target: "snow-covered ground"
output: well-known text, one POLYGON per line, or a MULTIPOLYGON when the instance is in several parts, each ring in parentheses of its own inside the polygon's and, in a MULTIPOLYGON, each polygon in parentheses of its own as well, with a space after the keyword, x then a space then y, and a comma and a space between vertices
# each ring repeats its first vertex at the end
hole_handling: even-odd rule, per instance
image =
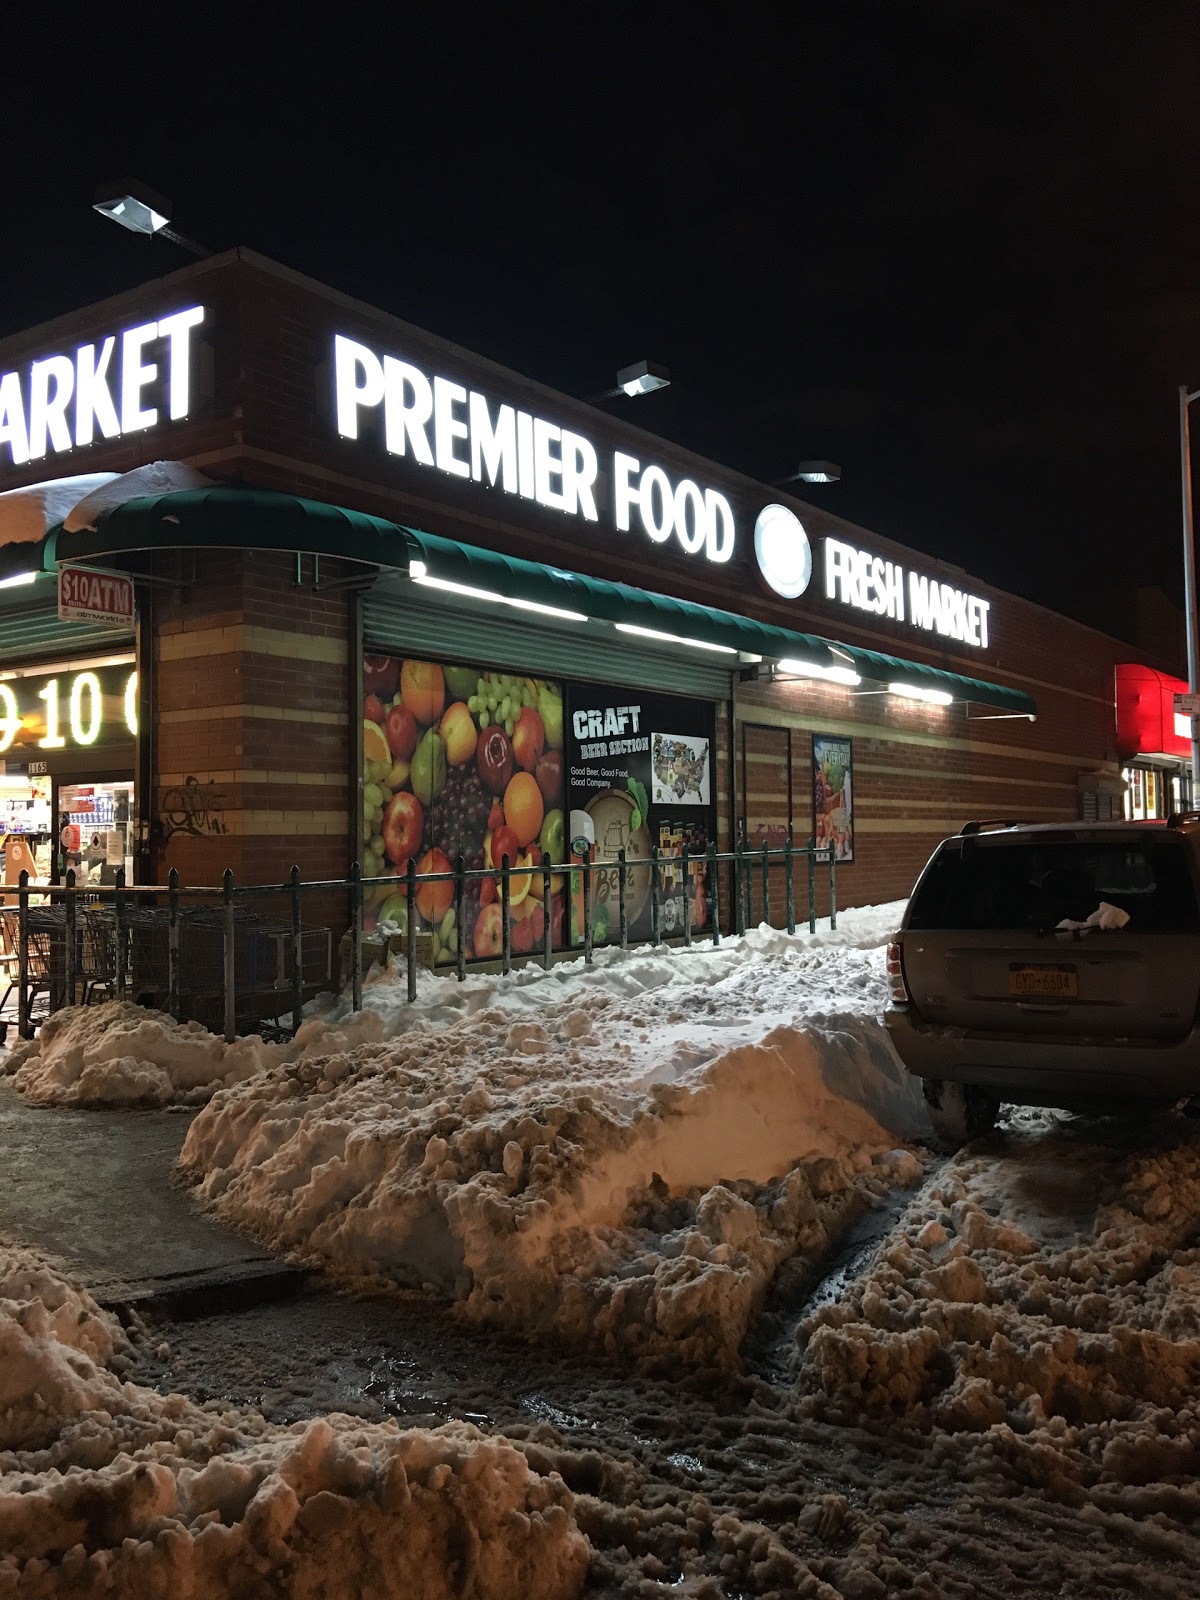
POLYGON ((670 1354, 688 1362, 731 1366, 754 1313, 783 1260, 819 1262, 845 1219, 921 1176, 920 1163, 898 1141, 925 1128, 919 1094, 893 1058, 878 1020, 885 990, 881 944, 899 915, 895 906, 845 914, 837 931, 790 937, 764 928, 714 950, 641 949, 499 978, 427 979, 414 1009, 403 1003, 403 974, 380 974, 364 996, 385 1037, 347 1051, 337 1030, 360 1022, 335 1010, 321 1023, 337 1050, 280 1063, 219 1091, 191 1127, 180 1163, 224 1219, 275 1247, 341 1275, 434 1289, 461 1302, 467 1317, 633 1356, 670 1354))
POLYGON ((53 1266, 13 1247, 0 1245, 0 1598, 192 1596, 199 1600, 265 1595, 367 1594, 404 1600, 447 1600, 453 1593, 562 1600, 580 1593, 589 1551, 574 1522, 571 1495, 556 1476, 536 1474, 515 1447, 463 1423, 415 1431, 338 1415, 279 1428, 254 1411, 218 1405, 198 1406, 180 1394, 163 1395, 122 1379, 131 1349, 118 1324, 53 1266))

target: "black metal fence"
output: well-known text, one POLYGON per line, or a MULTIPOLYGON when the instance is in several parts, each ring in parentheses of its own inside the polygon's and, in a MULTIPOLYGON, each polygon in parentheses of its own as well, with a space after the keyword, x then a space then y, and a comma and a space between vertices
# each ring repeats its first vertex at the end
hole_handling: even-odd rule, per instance
POLYGON ((240 1016, 252 1027, 287 1015, 292 1033, 301 1025, 304 1000, 334 984, 334 931, 310 915, 315 898, 329 923, 348 927, 348 973, 336 975, 350 990, 352 1009, 361 1010, 366 896, 377 907, 382 891, 401 898, 403 928, 381 923, 391 949, 398 943, 405 960, 407 999, 416 999, 419 946, 422 890, 440 889, 434 904, 444 904, 448 890, 458 936, 441 948, 442 970, 463 982, 469 970, 566 959, 592 961, 596 945, 719 943, 762 922, 797 930, 797 877, 802 898, 799 919, 815 932, 819 886, 834 928, 837 916, 836 859, 831 848, 785 845, 663 856, 655 849, 648 860, 584 861, 516 868, 506 856, 499 867, 468 868, 462 856, 450 871, 418 874, 412 860, 403 874, 365 878, 356 862, 347 879, 303 882, 297 866, 284 884, 237 885, 229 869, 220 887, 184 888, 173 869, 166 886, 129 887, 118 872, 115 886, 79 885, 70 871, 63 885, 29 884, 27 873, 3 895, 10 903, 0 914, 0 944, 8 985, 1 1013, 15 990, 18 1033, 28 1039, 44 1014, 92 998, 133 999, 180 1017, 195 1017, 233 1040, 240 1016), (468 959, 466 929, 468 894, 489 879, 499 908, 500 948, 490 960, 468 959), (539 948, 514 952, 514 878, 531 893, 530 874, 538 881, 543 917, 539 948), (556 892, 580 903, 579 927, 556 943, 549 908, 556 892), (631 938, 630 893, 649 917, 649 934, 631 938), (606 902, 603 925, 596 912, 606 902))

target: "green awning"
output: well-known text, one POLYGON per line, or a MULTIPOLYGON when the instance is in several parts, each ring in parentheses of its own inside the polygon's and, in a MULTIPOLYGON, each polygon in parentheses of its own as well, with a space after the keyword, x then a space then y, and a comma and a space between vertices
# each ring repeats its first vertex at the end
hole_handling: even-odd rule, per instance
POLYGON ((251 488, 214 486, 136 498, 101 512, 94 527, 77 532, 57 531, 57 562, 90 559, 138 550, 177 546, 193 548, 255 548, 330 555, 381 566, 404 565, 407 550, 397 525, 384 519, 299 496, 251 488))
MULTIPOLYGON (((584 575, 544 563, 528 561, 301 496, 250 488, 219 485, 134 499, 100 513, 94 527, 78 532, 54 529, 41 544, 45 567, 76 559, 96 560, 136 551, 163 547, 275 549, 333 556, 387 569, 411 570, 412 562, 422 562, 430 579, 514 601, 642 629, 655 635, 775 661, 796 657, 827 667, 850 659, 863 676, 878 682, 902 681, 945 691, 955 697, 1023 716, 1036 714, 1035 701, 1022 691, 727 611, 584 575)), ((26 546, 26 560, 38 547, 26 546)))

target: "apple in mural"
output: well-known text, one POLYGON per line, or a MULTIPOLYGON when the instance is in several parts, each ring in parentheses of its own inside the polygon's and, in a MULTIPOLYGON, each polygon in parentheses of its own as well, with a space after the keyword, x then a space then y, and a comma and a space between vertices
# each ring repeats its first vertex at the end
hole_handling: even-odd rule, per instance
POLYGON ((494 795, 503 795, 513 772, 514 759, 512 745, 503 728, 493 725, 483 731, 479 739, 476 752, 479 775, 486 789, 494 795))
POLYGON ((563 863, 566 859, 565 818, 562 810, 556 808, 547 812, 543 820, 539 838, 540 847, 544 856, 553 863, 563 863))
POLYGON ((374 695, 385 701, 389 701, 395 695, 399 669, 399 663, 395 657, 366 655, 363 659, 363 677, 364 695, 374 695))
POLYGON ((547 809, 558 807, 562 804, 564 788, 564 777, 563 754, 558 750, 545 751, 539 758, 533 771, 547 809))
POLYGON ((424 821, 424 812, 420 800, 412 793, 406 791, 394 795, 384 810, 381 827, 381 833, 387 858, 396 864, 403 865, 420 851, 424 821))
POLYGON ((376 695, 370 694, 365 697, 364 704, 364 718, 380 725, 384 724, 388 710, 386 703, 376 695))
POLYGON ((387 712, 384 722, 385 732, 390 750, 394 758, 401 761, 410 761, 418 743, 418 729, 416 720, 411 711, 402 704, 393 707, 387 712))
POLYGON ((445 746, 446 758, 449 765, 456 767, 466 764, 475 754, 478 738, 476 726, 467 704, 462 701, 456 701, 445 711, 440 724, 440 732, 445 746))
POLYGON ((501 909, 498 903, 493 903, 482 908, 476 920, 473 943, 476 956, 482 958, 493 958, 501 953, 503 946, 502 921, 501 909))
POLYGON ((533 772, 545 746, 545 732, 542 717, 532 707, 523 706, 513 730, 512 741, 514 758, 518 766, 528 772, 533 772))

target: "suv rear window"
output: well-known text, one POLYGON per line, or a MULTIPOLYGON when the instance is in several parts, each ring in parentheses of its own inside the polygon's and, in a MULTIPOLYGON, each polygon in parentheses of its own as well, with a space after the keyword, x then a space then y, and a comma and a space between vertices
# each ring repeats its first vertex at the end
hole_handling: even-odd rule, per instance
POLYGON ((911 929, 1053 929, 1063 918, 1083 922, 1104 901, 1128 912, 1130 932, 1194 932, 1200 925, 1187 853, 1178 839, 1148 836, 1145 840, 1062 840, 1031 838, 949 840, 932 861, 915 894, 908 922, 911 929))

